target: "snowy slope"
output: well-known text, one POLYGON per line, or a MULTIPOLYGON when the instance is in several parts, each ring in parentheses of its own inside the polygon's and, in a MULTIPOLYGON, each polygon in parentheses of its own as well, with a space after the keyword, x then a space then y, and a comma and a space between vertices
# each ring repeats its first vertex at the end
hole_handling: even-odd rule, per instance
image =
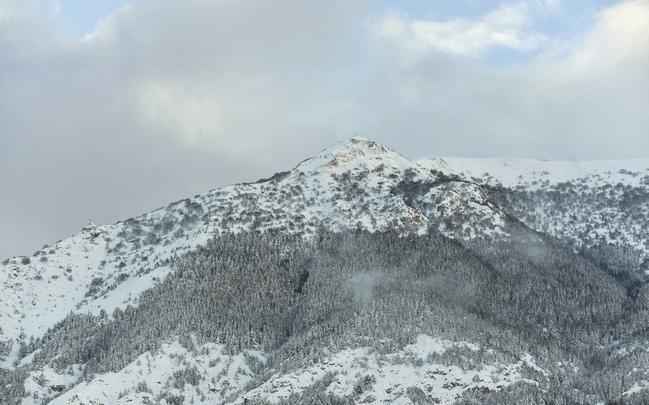
POLYGON ((214 234, 247 230, 275 230, 310 235, 320 226, 338 230, 360 227, 371 231, 396 229, 404 233, 424 233, 431 225, 452 237, 466 239, 481 237, 505 236, 505 217, 481 185, 501 185, 520 192, 537 192, 533 199, 522 199, 512 207, 515 214, 536 229, 579 243, 604 241, 649 252, 649 237, 645 231, 649 222, 649 204, 644 193, 649 193, 649 160, 589 162, 552 162, 531 160, 475 159, 444 158, 412 161, 384 146, 365 139, 354 138, 303 161, 291 170, 258 182, 228 186, 170 204, 155 211, 111 225, 89 225, 78 234, 37 251, 32 258, 17 257, 5 260, 0 266, 0 343, 0 365, 9 366, 17 353, 19 337, 39 336, 72 311, 96 313, 103 309, 110 313, 115 307, 136 304, 138 295, 167 274, 169 260, 203 244, 214 234), (558 204, 552 196, 561 193, 570 197, 558 204), (5 355, 10 344, 12 355, 5 355))
MULTIPOLYGON (((523 369, 542 381, 546 374, 529 355, 515 362, 505 363, 497 361, 494 351, 488 352, 484 361, 461 367, 456 365, 449 353, 453 352, 458 358, 462 358, 462 353, 476 353, 481 350, 478 346, 465 342, 453 342, 424 335, 418 335, 414 344, 408 345, 399 351, 391 353, 380 353, 371 348, 348 349, 331 355, 320 364, 288 373, 277 373, 262 384, 244 395, 248 399, 264 399, 273 403, 301 392, 319 382, 326 381, 326 392, 341 397, 353 398, 357 403, 378 404, 413 404, 418 399, 439 404, 452 404, 464 391, 481 389, 494 391, 515 383, 540 384, 536 380, 525 378, 523 369)), ((240 398, 234 403, 241 404, 244 398, 240 398)))
POLYGON ((147 352, 119 372, 99 375, 90 382, 73 381, 68 385, 75 387, 59 397, 53 398, 56 394, 49 388, 57 378, 57 374, 51 372, 45 376, 49 380, 38 384, 33 376, 28 381, 31 393, 38 392, 38 398, 24 399, 22 405, 37 405, 43 399, 51 400, 51 405, 79 405, 97 402, 114 405, 123 404, 138 404, 166 396, 183 396, 189 403, 200 404, 224 403, 228 398, 235 397, 253 380, 255 374, 250 365, 256 362, 264 363, 265 359, 261 352, 248 351, 233 355, 227 354, 223 346, 214 344, 207 344, 188 350, 176 341, 165 345, 155 353, 147 352), (187 384, 178 377, 183 372, 189 375, 187 384))
POLYGON ((325 392, 341 397, 352 398, 359 403, 372 404, 413 404, 416 397, 440 404, 451 404, 466 391, 477 390, 494 391, 515 383, 539 384, 545 381, 548 373, 536 365, 534 359, 528 355, 507 361, 492 351, 484 351, 483 361, 468 361, 466 356, 473 357, 481 350, 478 346, 465 342, 453 342, 420 334, 412 344, 392 353, 380 353, 369 347, 349 349, 334 353, 309 367, 284 372, 276 371, 256 381, 255 364, 263 364, 266 360, 264 353, 249 351, 234 355, 227 354, 222 346, 213 344, 197 345, 190 350, 175 342, 166 344, 156 353, 147 352, 119 372, 99 375, 89 382, 82 382, 73 369, 60 374, 50 368, 33 374, 26 380, 26 387, 31 396, 23 400, 22 405, 36 405, 45 400, 54 405, 111 404, 152 403, 166 398, 183 397, 186 403, 199 404, 243 404, 245 400, 265 400, 271 403, 290 399, 318 385, 325 392), (60 397, 56 391, 57 385, 74 386, 60 397), (184 378, 183 372, 191 378, 184 378))
POLYGON ((494 185, 498 184, 508 187, 524 186, 528 188, 538 188, 551 185, 555 185, 563 182, 584 181, 591 187, 608 184, 614 185, 619 183, 637 187, 649 185, 649 159, 610 160, 578 161, 550 161, 530 159, 496 159, 448 158, 422 160, 422 164, 434 167, 445 166, 448 170, 456 172, 465 176, 494 185))
POLYGON ((641 270, 649 271, 649 184, 649 160, 640 159, 620 161, 588 161, 580 162, 558 161, 543 161, 528 159, 479 159, 446 158, 421 161, 421 165, 427 167, 446 167, 449 172, 457 173, 479 183, 510 192, 506 198, 500 200, 499 205, 534 228, 569 242, 579 249, 605 246, 620 249, 622 255, 631 256, 641 270))
POLYGON ((176 202, 155 211, 111 225, 97 226, 90 224, 78 234, 37 251, 32 258, 17 257, 5 260, 0 268, 0 365, 10 367, 18 352, 18 341, 40 336, 71 312, 98 312, 104 309, 109 315, 115 307, 137 304, 137 296, 167 274, 170 259, 202 245, 214 235, 228 232, 277 230, 309 236, 321 226, 334 230, 360 228, 372 231, 394 229, 402 233, 425 233, 429 227, 435 227, 451 237, 466 239, 506 236, 504 214, 489 199, 480 185, 445 177, 442 173, 445 167, 432 164, 424 166, 410 160, 384 146, 365 139, 354 138, 303 161, 291 170, 254 183, 232 185, 176 202))
MULTIPOLYGON (((387 147, 356 137, 301 162, 292 169, 259 181, 219 188, 112 225, 87 225, 76 235, 38 250, 31 258, 15 257, 0 263, 0 367, 13 368, 21 342, 42 335, 71 312, 94 313, 137 304, 140 294, 165 278, 172 269, 171 260, 206 243, 212 236, 230 232, 275 230, 310 237, 321 227, 337 231, 359 228, 371 231, 395 230, 403 234, 422 234, 433 228, 456 240, 508 238, 508 213, 518 217, 532 227, 580 246, 608 243, 649 253, 649 161, 595 162, 549 162, 529 160, 471 159, 433 159, 412 161, 387 147)), ((47 366, 30 373, 24 384, 27 395, 22 405, 49 403, 59 405, 152 403, 173 404, 173 395, 195 404, 229 403, 240 404, 247 400, 263 399, 275 403, 318 389, 359 402, 408 404, 420 401, 448 404, 466 392, 499 390, 513 384, 545 384, 547 375, 528 354, 497 353, 468 342, 454 342, 420 334, 413 343, 387 353, 365 346, 329 353, 322 361, 287 370, 256 371, 270 354, 254 351, 228 353, 223 346, 207 343, 188 348, 173 340, 156 352, 147 352, 118 372, 101 374, 85 382, 81 363, 60 371, 47 366)), ((32 355, 20 361, 28 365, 32 355)))

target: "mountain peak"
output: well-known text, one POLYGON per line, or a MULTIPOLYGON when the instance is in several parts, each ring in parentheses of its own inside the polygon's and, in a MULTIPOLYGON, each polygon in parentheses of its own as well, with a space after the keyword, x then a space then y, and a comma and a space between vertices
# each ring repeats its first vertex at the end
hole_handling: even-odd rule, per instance
POLYGON ((368 143, 372 142, 376 143, 374 141, 364 137, 360 136, 354 136, 349 139, 349 142, 360 143, 364 143, 362 142, 368 143))
POLYGON ((389 153, 395 153, 390 148, 375 141, 367 138, 355 136, 351 138, 344 142, 340 143, 329 149, 333 149, 337 150, 348 151, 363 152, 372 154, 389 153))
POLYGON ((298 170, 308 172, 324 168, 339 169, 335 171, 349 170, 355 168, 371 169, 381 165, 388 165, 397 168, 405 168, 413 165, 408 159, 384 145, 372 140, 361 137, 352 137, 346 141, 336 144, 321 151, 317 156, 307 159, 298 165, 298 170))

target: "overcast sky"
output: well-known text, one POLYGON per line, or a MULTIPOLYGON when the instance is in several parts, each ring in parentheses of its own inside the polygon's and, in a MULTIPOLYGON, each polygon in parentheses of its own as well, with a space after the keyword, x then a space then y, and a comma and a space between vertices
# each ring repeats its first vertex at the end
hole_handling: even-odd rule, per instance
POLYGON ((91 218, 98 223, 111 223, 221 185, 268 176, 336 142, 357 134, 383 142, 409 156, 532 157, 547 159, 612 159, 649 156, 649 0, 610 1, 578 0, 447 1, 411 0, 280 0, 0 0, 0 256, 31 254, 37 247, 73 234, 91 218))

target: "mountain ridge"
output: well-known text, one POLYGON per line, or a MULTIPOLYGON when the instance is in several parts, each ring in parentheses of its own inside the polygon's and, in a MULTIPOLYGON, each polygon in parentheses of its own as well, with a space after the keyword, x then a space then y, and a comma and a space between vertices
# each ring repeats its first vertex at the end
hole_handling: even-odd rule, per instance
MULTIPOLYGON (((333 230, 352 229, 358 227, 372 231, 391 228, 405 232, 426 232, 428 217, 444 217, 467 205, 476 216, 474 226, 482 219, 490 220, 492 213, 482 205, 469 201, 484 199, 477 185, 449 185, 445 191, 424 199, 422 207, 415 208, 404 203, 403 196, 391 192, 408 172, 409 181, 434 181, 439 176, 419 167, 387 147, 365 139, 355 138, 324 150, 317 155, 301 162, 286 174, 261 183, 242 183, 218 188, 114 224, 84 227, 81 232, 37 251, 31 258, 15 257, 4 261, 0 275, 0 314, 4 327, 0 334, 0 342, 18 341, 21 335, 39 336, 70 311, 108 311, 129 304, 135 304, 137 295, 167 274, 169 260, 196 248, 218 234, 253 230, 313 234, 320 225, 333 230), (448 212, 439 214, 431 204, 433 197, 445 207, 448 212), (123 283, 134 284, 127 289, 117 287, 123 283)), ((477 237, 480 231, 467 228, 465 220, 454 218, 456 229, 449 227, 447 233, 461 232, 464 226, 469 237, 477 237)), ((11 356, 4 360, 5 365, 15 358, 17 347, 14 343, 11 356)), ((484 232, 492 233, 494 229, 485 227, 484 232)))
MULTIPOLYGON (((640 170, 641 161, 631 169, 590 166, 587 171, 565 170, 566 163, 515 161, 492 160, 488 165, 454 158, 411 160, 388 147, 364 138, 351 138, 302 161, 289 170, 256 181, 220 187, 110 225, 88 224, 77 234, 39 250, 31 257, 13 257, 0 264, 0 372, 38 366, 34 361, 47 346, 68 323, 87 322, 97 328, 136 312, 143 300, 151 306, 149 291, 169 289, 166 280, 179 277, 178 264, 190 257, 202 257, 205 246, 215 246, 214 240, 239 235, 285 235, 310 241, 315 234, 367 232, 380 238, 385 233, 411 238, 429 235, 448 251, 463 251, 463 259, 490 274, 474 274, 468 280, 498 278, 498 255, 493 246, 505 246, 513 257, 509 272, 530 261, 533 268, 546 273, 524 275, 532 279, 547 278, 559 288, 553 277, 564 277, 539 259, 558 260, 547 253, 553 251, 563 258, 556 263, 576 260, 579 278, 592 273, 592 280, 582 279, 611 294, 612 308, 618 308, 619 300, 644 296, 640 272, 649 270, 647 230, 649 223, 649 171, 640 170), (611 277, 616 280, 613 287, 598 284, 611 277), (632 291, 633 297, 625 297, 624 291, 632 291), (564 245, 577 255, 563 251, 564 245)), ((438 389, 446 392, 443 403, 452 403, 468 389, 500 390, 496 386, 544 381, 551 365, 540 365, 522 352, 513 357, 500 353, 498 367, 490 372, 498 384, 477 383, 487 375, 479 374, 475 378, 456 368, 438 389), (500 366, 516 378, 509 379, 495 370, 500 366)), ((87 385, 79 384, 85 364, 76 364, 63 374, 45 365, 24 383, 41 398, 55 398, 59 385, 71 390, 55 404, 78 405, 93 401, 98 391, 111 391, 97 379, 87 385), (50 387, 35 382, 39 372, 48 376, 50 387)), ((225 347, 211 342, 196 344, 228 364, 240 364, 242 369, 207 367, 205 373, 226 373, 241 383, 219 386, 221 400, 234 394, 231 404, 243 401, 240 390, 253 381, 254 363, 246 363, 251 356, 266 364, 274 356, 256 351, 230 354, 225 347)), ((293 375, 277 371, 256 390, 247 390, 256 400, 276 402, 310 388, 313 380, 304 376, 321 375, 322 367, 304 367, 293 375)), ((169 365, 170 358, 183 355, 195 367, 217 360, 171 342, 159 347, 168 354, 151 352, 136 361, 168 365, 176 373, 190 372, 177 365, 169 365)), ((386 385, 391 378, 403 378, 421 373, 409 345, 390 348, 388 358, 396 362, 402 355, 413 361, 413 368, 393 368, 393 376, 378 378, 378 386, 386 385)), ((381 358, 370 349, 348 351, 354 362, 347 364, 334 352, 328 372, 338 373, 347 366, 356 369, 364 357, 372 358, 372 369, 380 370, 381 358)), ((382 275, 386 270, 367 270, 351 279, 352 291, 373 289, 377 278, 388 286, 395 281, 382 275)), ((291 298, 299 303, 303 284, 315 278, 309 271, 298 267, 288 280, 291 298)), ((466 346, 443 342, 429 333, 417 337, 445 349, 428 357, 445 356, 446 351, 466 351, 466 346)), ((438 280, 453 287, 436 293, 455 304, 462 301, 451 295, 466 287, 453 281, 453 272, 438 280)), ((372 395, 391 400, 421 397, 424 384, 409 393, 372 395)), ((337 380, 342 388, 332 392, 348 397, 352 379, 337 380)), ((123 399, 141 402, 148 393, 135 390, 123 399)), ((119 370, 113 377, 125 388, 130 379, 119 370)), ((137 363, 128 365, 129 374, 147 372, 137 363)), ((446 252, 446 264, 460 260, 446 252)), ((552 327, 537 333, 551 337, 552 327)), ((472 300, 471 294, 459 292, 463 299, 472 300)), ((480 319, 483 308, 472 308, 480 319)), ((493 322, 507 323, 498 314, 493 322)), ((364 293, 353 299, 368 300, 364 293)), ((281 269, 275 276, 288 277, 281 269)), ((469 356, 482 351, 469 349, 469 356)))
MULTIPOLYGON (((204 243, 211 237, 222 233, 250 230, 268 231, 273 230, 311 234, 320 226, 335 230, 360 228, 372 231, 391 228, 404 232, 424 233, 429 226, 435 226, 447 236, 460 239, 499 235, 505 236, 505 213, 493 204, 484 186, 504 185, 498 179, 506 176, 483 176, 465 159, 446 158, 442 159, 411 160, 383 145, 368 139, 357 137, 324 149, 316 155, 301 161, 290 170, 253 183, 240 183, 213 189, 203 194, 181 200, 142 215, 108 225, 84 227, 80 233, 39 250, 31 258, 15 257, 5 260, 2 285, 20 285, 45 278, 49 284, 84 273, 91 268, 100 269, 92 277, 82 276, 83 284, 75 287, 100 294, 109 293, 114 284, 138 274, 145 276, 160 273, 154 277, 165 277, 165 264, 175 255, 180 255, 204 243), (29 272, 32 279, 20 279, 19 274, 29 272), (71 259, 56 257, 59 249, 71 259)), ((3 306, 12 308, 2 314, 4 325, 12 325, 7 320, 16 318, 9 313, 24 305, 25 299, 17 297, 14 302, 2 302, 3 306)), ((534 161, 535 167, 529 184, 551 176, 543 167, 554 163, 534 161)), ((525 223, 534 229, 547 232, 549 227, 527 219, 525 223)), ((630 172, 616 177, 631 179, 638 183, 646 179, 630 172)), ((41 299, 35 288, 26 295, 41 299)), ((505 183, 506 187, 521 188, 521 183, 505 183)), ((75 306, 87 300, 84 295, 76 298, 75 306)), ((552 236, 565 237, 560 231, 549 232, 552 236)), ((489 160, 498 166, 501 160, 489 160)), ((649 176, 644 184, 649 188, 649 176)), ((60 310, 58 318, 65 314, 60 310)), ((515 160, 524 163, 529 160, 515 160)))

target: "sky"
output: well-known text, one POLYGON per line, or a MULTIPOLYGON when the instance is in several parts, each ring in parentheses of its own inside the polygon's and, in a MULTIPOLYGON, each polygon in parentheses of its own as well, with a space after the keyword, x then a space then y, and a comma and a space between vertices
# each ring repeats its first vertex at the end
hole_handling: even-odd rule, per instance
POLYGON ((408 156, 529 157, 544 159, 622 159, 649 156, 649 0, 506 0, 500 1, 354 0, 307 1, 301 0, 0 0, 0 257, 29 254, 43 245, 76 233, 90 218, 97 223, 112 223, 225 184, 256 179, 287 168, 327 146, 357 135, 380 141, 408 156))

